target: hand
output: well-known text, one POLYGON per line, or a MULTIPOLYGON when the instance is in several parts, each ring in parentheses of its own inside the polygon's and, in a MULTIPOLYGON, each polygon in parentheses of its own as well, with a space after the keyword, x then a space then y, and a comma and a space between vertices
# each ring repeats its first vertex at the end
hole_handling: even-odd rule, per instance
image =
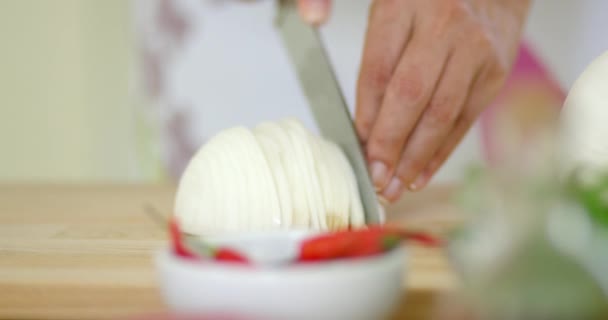
POLYGON ((327 19, 329 15, 331 7, 331 0, 298 0, 298 7, 300 14, 304 21, 310 24, 315 25, 320 25, 324 23, 327 19))
POLYGON ((512 65, 518 49, 523 24, 530 0, 375 0, 371 6, 360 73, 357 86, 356 127, 366 151, 374 184, 383 197, 391 202, 397 200, 406 189, 417 190, 423 188, 451 153, 482 111, 499 91, 512 65))

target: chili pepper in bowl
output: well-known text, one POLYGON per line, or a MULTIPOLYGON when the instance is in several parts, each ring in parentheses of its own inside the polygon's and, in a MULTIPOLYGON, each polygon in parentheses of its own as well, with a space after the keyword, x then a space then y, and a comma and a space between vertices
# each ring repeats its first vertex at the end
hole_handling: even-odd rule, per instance
POLYGON ((196 252, 193 251, 187 247, 183 240, 182 233, 180 229, 179 224, 175 216, 173 216, 169 222, 169 231, 173 247, 173 252, 178 256, 186 259, 195 260, 200 260, 204 257, 208 257, 215 261, 245 264, 249 263, 248 259, 243 255, 236 251, 228 248, 220 247, 215 248, 206 244, 198 240, 195 246, 196 252))
POLYGON ((191 259, 196 260, 201 258, 185 246, 182 237, 182 233, 180 229, 179 224, 175 216, 173 216, 169 222, 169 233, 173 249, 173 253, 180 257, 187 259, 191 259))
POLYGON ((346 230, 329 233, 307 239, 301 243, 299 255, 297 260, 300 262, 309 262, 345 258, 365 257, 387 252, 400 245, 403 241, 410 240, 426 246, 438 246, 441 244, 440 240, 428 234, 403 230, 386 226, 374 225, 366 228, 354 230, 346 230))
POLYGON ((316 261, 333 259, 346 256, 358 244, 355 236, 351 231, 345 230, 321 235, 304 240, 300 246, 299 261, 316 261))
MULTIPOLYGON (((359 229, 348 228, 344 230, 323 234, 305 239, 299 243, 299 250, 293 258, 288 258, 290 262, 315 262, 347 258, 367 257, 385 253, 399 246, 403 241, 410 240, 426 246, 439 246, 442 242, 428 234, 380 225, 374 225, 359 229)), ((177 220, 174 215, 169 222, 169 228, 174 254, 185 259, 200 260, 207 258, 215 261, 242 264, 252 264, 248 257, 235 250, 225 247, 213 247, 198 239, 192 239, 188 246, 183 240, 182 233, 177 220)))
POLYGON ((362 257, 374 255, 389 251, 399 245, 403 240, 399 234, 399 233, 394 230, 385 229, 376 226, 365 229, 354 231, 357 241, 357 246, 354 247, 352 251, 347 254, 347 257, 362 257))
POLYGON ((243 255, 239 253, 234 250, 227 248, 218 248, 214 250, 213 256, 216 261, 232 262, 244 264, 248 264, 249 260, 243 255))

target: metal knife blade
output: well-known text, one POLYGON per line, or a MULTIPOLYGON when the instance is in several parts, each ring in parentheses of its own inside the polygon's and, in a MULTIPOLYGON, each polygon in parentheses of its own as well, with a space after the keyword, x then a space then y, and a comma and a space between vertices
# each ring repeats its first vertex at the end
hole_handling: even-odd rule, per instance
POLYGON ((383 219, 380 214, 377 196, 368 172, 366 162, 346 103, 317 29, 303 22, 298 13, 295 0, 279 0, 276 25, 281 35, 284 45, 297 72, 301 87, 307 99, 322 135, 340 146, 349 160, 357 179, 361 199, 367 224, 383 223, 383 219))

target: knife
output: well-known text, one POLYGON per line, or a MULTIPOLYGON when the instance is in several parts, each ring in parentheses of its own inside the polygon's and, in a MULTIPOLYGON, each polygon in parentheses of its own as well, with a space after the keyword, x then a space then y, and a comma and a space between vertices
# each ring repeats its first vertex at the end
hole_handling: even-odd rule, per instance
POLYGON ((301 88, 308 101, 314 117, 323 136, 339 145, 343 150, 353 169, 357 180, 360 196, 365 214, 365 220, 367 224, 376 224, 385 222, 380 213, 377 196, 367 168, 367 164, 360 144, 347 106, 317 29, 303 22, 298 13, 295 0, 278 0, 278 12, 275 23, 280 33, 285 48, 297 72, 301 88))

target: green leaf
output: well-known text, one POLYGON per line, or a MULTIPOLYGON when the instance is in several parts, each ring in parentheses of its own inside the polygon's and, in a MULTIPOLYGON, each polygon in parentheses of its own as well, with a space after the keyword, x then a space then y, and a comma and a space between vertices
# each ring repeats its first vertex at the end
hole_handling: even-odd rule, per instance
POLYGON ((574 200, 580 203, 594 220, 595 221, 604 227, 608 227, 608 174, 601 172, 592 173, 590 181, 585 181, 579 176, 572 179, 573 181, 569 182, 567 187, 574 200))

